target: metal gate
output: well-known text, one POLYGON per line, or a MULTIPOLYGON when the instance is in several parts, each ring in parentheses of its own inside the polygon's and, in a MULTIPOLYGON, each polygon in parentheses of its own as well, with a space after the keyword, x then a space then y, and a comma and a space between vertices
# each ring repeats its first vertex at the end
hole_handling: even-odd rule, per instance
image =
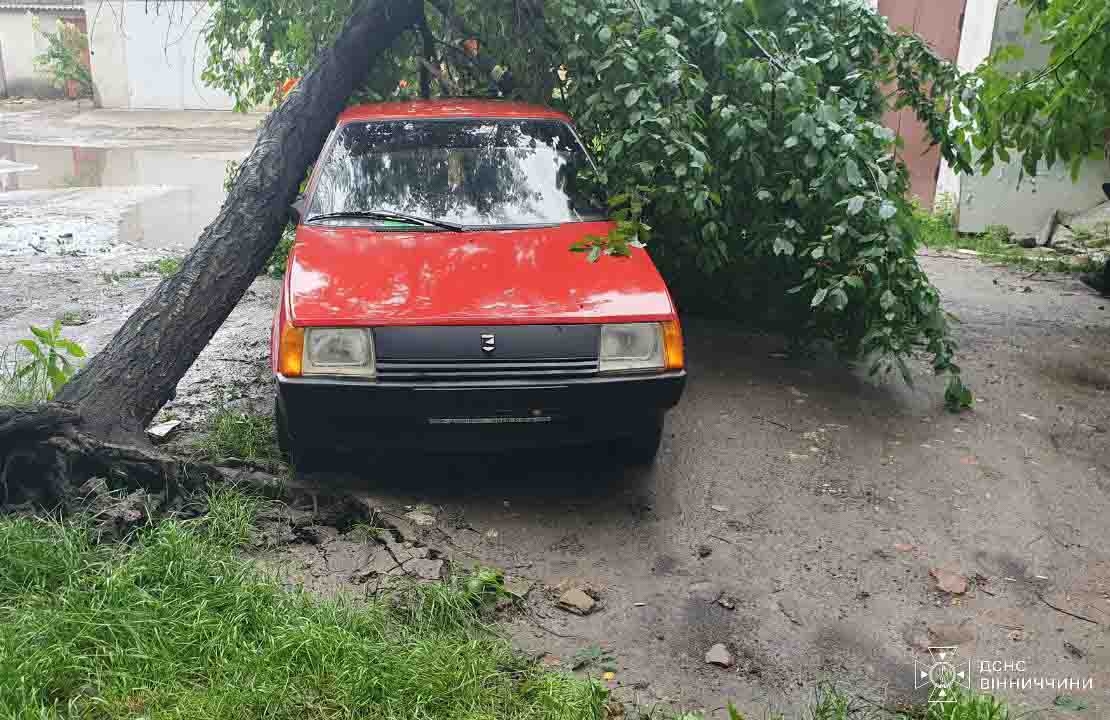
MULTIPOLYGON (((891 28, 915 33, 924 38, 938 55, 955 62, 959 51, 966 0, 879 0, 879 13, 888 18, 891 28)), ((927 208, 933 205, 940 164, 939 149, 930 146, 931 141, 926 129, 910 108, 897 111, 887 111, 883 122, 902 137, 904 143, 903 158, 909 171, 912 192, 927 208)))

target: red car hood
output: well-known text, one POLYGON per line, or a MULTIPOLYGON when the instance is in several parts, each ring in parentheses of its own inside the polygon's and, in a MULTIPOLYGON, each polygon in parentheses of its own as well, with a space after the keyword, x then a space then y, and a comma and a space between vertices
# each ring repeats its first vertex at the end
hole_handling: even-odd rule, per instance
POLYGON ((595 264, 568 249, 572 243, 590 234, 605 235, 612 223, 576 223, 541 229, 466 232, 396 232, 347 227, 299 227, 289 262, 286 291, 287 311, 295 326, 575 323, 666 320, 674 317, 674 308, 662 278, 644 250, 634 249, 631 258, 605 257, 595 264))

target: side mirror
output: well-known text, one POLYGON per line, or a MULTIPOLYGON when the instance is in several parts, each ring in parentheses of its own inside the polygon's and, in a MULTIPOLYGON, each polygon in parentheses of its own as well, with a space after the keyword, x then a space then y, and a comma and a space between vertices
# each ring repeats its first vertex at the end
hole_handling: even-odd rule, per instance
POLYGON ((305 210, 305 199, 303 195, 299 195, 291 205, 289 214, 290 220, 294 225, 300 224, 305 210))

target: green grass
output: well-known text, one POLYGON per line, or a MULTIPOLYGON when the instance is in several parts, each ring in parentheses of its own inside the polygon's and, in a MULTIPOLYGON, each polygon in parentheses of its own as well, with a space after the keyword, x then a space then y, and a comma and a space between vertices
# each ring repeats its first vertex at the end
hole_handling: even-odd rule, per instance
POLYGON ((152 271, 163 277, 168 277, 177 273, 181 266, 182 262, 182 258, 176 257, 162 258, 143 265, 141 269, 152 271))
POLYGON ((983 260, 997 262, 1023 269, 1076 273, 1095 271, 1101 267, 1098 263, 1074 264, 1065 256, 1044 256, 1027 252, 1022 248, 1007 241, 1013 237, 1009 228, 999 225, 990 226, 982 234, 962 234, 957 231, 953 213, 943 207, 931 213, 918 208, 914 214, 917 236, 921 243, 932 250, 952 250, 963 249, 978 252, 983 260))
POLYGON ((281 459, 276 440, 276 431, 273 416, 253 413, 223 406, 207 419, 196 446, 201 456, 212 461, 229 458, 236 458, 248 461, 276 461, 281 459))
POLYGON ((167 520, 143 530, 125 544, 109 546, 93 544, 85 527, 64 521, 0 517, 0 717, 22 719, 85 717, 199 720, 265 718, 330 720, 339 718, 489 720, 504 718, 600 719, 607 693, 595 682, 544 671, 519 657, 481 621, 479 598, 465 581, 410 587, 388 602, 320 601, 301 592, 286 591, 238 555, 236 548, 250 527, 251 503, 236 494, 215 494, 206 517, 191 521, 167 520))
POLYGON ((0 405, 25 407, 48 401, 53 397, 53 389, 44 364, 36 363, 30 353, 20 346, 14 344, 7 348, 0 349, 0 405))
MULTIPOLYGON (((844 692, 829 684, 820 684, 816 689, 813 704, 800 714, 786 715, 778 713, 748 715, 729 705, 729 720, 755 720, 761 718, 768 720, 1017 720, 1010 713, 1005 704, 991 696, 975 694, 959 691, 952 702, 930 704, 900 711, 885 708, 876 703, 844 692)), ((680 716, 674 720, 705 720, 701 715, 689 713, 680 716)))
POLYGON ((143 263, 132 269, 102 273, 101 278, 104 282, 115 283, 126 280, 139 278, 151 274, 156 274, 164 278, 172 276, 178 272, 182 263, 182 258, 176 257, 168 257, 143 263))
POLYGON ((87 324, 91 318, 91 313, 83 310, 68 310, 60 313, 56 319, 60 322, 62 326, 79 326, 87 324))

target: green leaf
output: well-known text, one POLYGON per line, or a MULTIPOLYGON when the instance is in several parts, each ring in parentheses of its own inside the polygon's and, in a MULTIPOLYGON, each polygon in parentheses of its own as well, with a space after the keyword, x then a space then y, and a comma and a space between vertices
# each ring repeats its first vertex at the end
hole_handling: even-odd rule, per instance
POLYGON ((850 158, 845 161, 845 176, 849 184, 854 187, 859 186, 863 184, 863 179, 859 167, 855 160, 850 158))
POLYGON ((54 337, 50 331, 30 324, 29 328, 33 335, 41 341, 48 347, 52 345, 54 341, 54 337))
POLYGON ((78 358, 82 358, 86 356, 85 350, 78 344, 70 340, 62 338, 58 338, 57 345, 72 356, 78 358))
POLYGON ((719 30, 715 36, 714 43, 715 47, 720 48, 726 43, 728 38, 728 34, 723 30, 719 30))
POLYGON ((811 307, 818 307, 825 299, 828 294, 829 290, 827 287, 818 290, 813 297, 811 301, 811 307))
POLYGON ((850 198, 847 208, 848 215, 853 216, 858 215, 864 207, 866 201, 864 197, 858 195, 850 198))
POLYGON ((897 299, 893 293, 889 290, 884 290, 880 298, 880 307, 884 310, 888 310, 897 303, 897 299))
POLYGON ((607 26, 603 26, 599 31, 598 35, 600 42, 604 43, 608 43, 612 36, 612 32, 611 28, 607 26))
POLYGON ((773 244, 773 251, 775 255, 785 255, 790 256, 794 254, 795 247, 791 242, 780 237, 775 237, 773 244))
POLYGON ((588 252, 587 258, 589 262, 593 263, 598 261, 602 253, 602 249, 600 245, 593 245, 588 252))
POLYGON ((29 339, 21 339, 16 342, 17 344, 25 349, 40 363, 44 366, 47 362, 46 357, 37 343, 29 339))
POLYGON ((626 107, 630 107, 636 104, 640 99, 645 89, 641 87, 637 87, 630 90, 625 96, 624 103, 626 107))
POLYGON ((888 200, 884 200, 881 205, 879 211, 880 219, 887 220, 893 217, 897 212, 897 208, 893 203, 888 200))
POLYGON ((945 400, 946 408, 951 412, 957 413, 971 407, 973 403, 973 396, 970 390, 964 386, 960 377, 958 374, 951 374, 945 393, 945 400))

